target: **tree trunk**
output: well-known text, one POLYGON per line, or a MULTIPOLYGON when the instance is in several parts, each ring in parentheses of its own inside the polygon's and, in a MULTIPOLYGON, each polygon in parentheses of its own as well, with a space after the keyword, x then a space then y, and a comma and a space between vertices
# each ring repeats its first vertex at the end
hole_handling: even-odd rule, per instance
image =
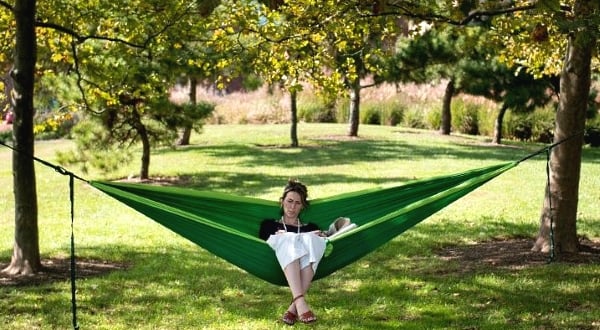
POLYGON ((501 107, 495 122, 494 127, 493 138, 492 143, 497 144, 501 144, 503 125, 503 119, 507 110, 507 107, 504 103, 501 107))
POLYGON ((142 155, 141 160, 140 179, 145 180, 149 179, 150 154, 151 147, 149 137, 147 132, 144 128, 140 134, 142 145, 142 155))
MULTIPOLYGON (((189 102, 194 105, 198 104, 197 103, 197 82, 198 84, 197 78, 193 77, 190 80, 189 102)), ((191 125, 186 127, 184 127, 179 140, 177 141, 177 145, 183 146, 184 145, 188 145, 190 144, 190 140, 192 129, 191 125)))
POLYGON ((291 126, 290 131, 291 143, 291 147, 298 147, 299 143, 297 135, 297 92, 295 91, 291 91, 290 94, 290 99, 291 105, 290 103, 291 115, 291 126))
POLYGON ((39 248, 38 220, 36 182, 33 156, 34 152, 34 138, 33 127, 34 107, 33 103, 34 87, 34 78, 36 59, 36 43, 35 22, 36 0, 16 0, 14 10, 16 25, 15 66, 11 73, 14 84, 14 111, 13 134, 14 146, 17 151, 13 151, 12 157, 13 167, 13 185, 15 204, 15 238, 11 262, 3 271, 10 274, 32 274, 42 270, 39 248))
POLYGON ((360 95, 361 87, 358 81, 353 84, 351 91, 350 92, 350 108, 349 123, 349 127, 348 136, 354 137, 358 136, 358 132, 360 117, 360 95))
POLYGON ((440 133, 444 135, 450 135, 451 131, 451 103, 455 92, 455 88, 454 79, 450 79, 446 87, 445 92, 443 99, 443 103, 442 108, 440 129, 440 133))
MULTIPOLYGON (((554 141, 560 141, 566 138, 574 137, 553 149, 550 158, 550 179, 543 206, 540 219, 540 229, 533 250, 545 252, 551 251, 552 246, 551 233, 554 239, 554 252, 579 252, 579 245, 576 228, 576 223, 583 137, 582 132, 584 128, 591 77, 591 60, 596 41, 593 37, 595 33, 586 28, 582 28, 571 32, 568 39, 568 45, 563 68, 560 77, 560 102, 556 117, 554 141)), ((583 1, 576 1, 574 8, 576 17, 582 20, 591 14, 585 11, 591 9, 584 6, 591 6, 593 2, 583 1)))
POLYGON ((145 125, 142 122, 141 117, 137 109, 134 107, 132 114, 134 122, 133 125, 141 141, 142 145, 141 167, 140 170, 140 180, 145 180, 149 179, 149 172, 150 160, 151 146, 150 137, 147 130, 145 125))

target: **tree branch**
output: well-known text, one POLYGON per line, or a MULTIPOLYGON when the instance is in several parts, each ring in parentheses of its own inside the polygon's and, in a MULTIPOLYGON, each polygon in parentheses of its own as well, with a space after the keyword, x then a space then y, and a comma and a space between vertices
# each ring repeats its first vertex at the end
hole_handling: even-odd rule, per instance
POLYGON ((57 24, 49 22, 43 22, 39 20, 35 23, 37 27, 41 27, 53 29, 59 32, 61 32, 71 36, 77 40, 77 43, 81 43, 89 39, 103 40, 107 41, 123 43, 131 47, 138 48, 144 48, 147 42, 143 45, 132 43, 122 39, 118 38, 114 38, 101 36, 91 35, 86 36, 78 34, 77 32, 73 30, 57 24))
POLYGON ((4 7, 12 12, 14 9, 14 7, 10 4, 2 0, 0 0, 0 6, 3 7, 4 7))
POLYGON ((465 25, 469 23, 477 18, 488 16, 495 16, 512 13, 523 11, 531 10, 536 8, 536 4, 530 4, 530 5, 508 8, 504 8, 492 10, 475 10, 470 12, 463 20, 459 21, 450 21, 449 23, 457 25, 465 25))
MULTIPOLYGON (((466 17, 461 20, 454 20, 446 16, 432 13, 416 14, 410 8, 406 8, 399 5, 392 5, 390 6, 395 7, 399 10, 386 11, 378 13, 362 15, 365 17, 384 16, 402 16, 420 19, 426 21, 432 21, 451 24, 459 26, 468 24, 478 18, 503 15, 523 11, 531 10, 537 8, 537 3, 534 2, 528 5, 513 7, 495 9, 485 10, 479 10, 479 9, 471 11, 466 17)), ((562 4, 559 8, 563 11, 570 11, 571 7, 562 4)))

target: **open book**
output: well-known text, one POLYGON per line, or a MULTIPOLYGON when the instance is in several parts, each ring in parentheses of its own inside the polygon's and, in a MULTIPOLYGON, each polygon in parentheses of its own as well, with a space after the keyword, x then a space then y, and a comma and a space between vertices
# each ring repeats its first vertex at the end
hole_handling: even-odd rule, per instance
POLYGON ((356 224, 351 222, 349 218, 343 217, 339 217, 330 225, 329 229, 324 233, 330 238, 340 235, 349 231, 357 227, 357 225, 356 224))

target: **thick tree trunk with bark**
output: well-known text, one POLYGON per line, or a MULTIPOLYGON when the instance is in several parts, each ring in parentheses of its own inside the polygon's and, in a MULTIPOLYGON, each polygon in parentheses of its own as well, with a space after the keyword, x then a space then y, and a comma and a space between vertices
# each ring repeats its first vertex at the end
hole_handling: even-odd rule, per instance
MULTIPOLYGON (((568 41, 568 45, 563 68, 560 77, 560 102, 558 111, 556 115, 556 123, 554 137, 555 143, 567 138, 571 138, 553 149, 550 158, 550 180, 542 210, 539 233, 533 248, 534 251, 549 252, 552 246, 551 233, 554 239, 554 251, 559 254, 563 252, 579 252, 579 245, 576 228, 576 223, 583 137, 582 132, 585 125, 585 116, 591 80, 591 60, 596 41, 593 37, 595 33, 582 28, 571 32, 568 41)), ((575 16, 581 20, 590 15, 591 10, 585 6, 592 6, 592 2, 582 0, 575 3, 575 16)))
POLYGON ((451 135, 451 105, 452 99, 455 93, 455 84, 453 79, 448 81, 443 98, 442 110, 441 114, 440 133, 444 135, 451 135))
POLYGON ((354 137, 358 136, 358 132, 360 117, 360 95, 361 87, 358 81, 353 84, 352 88, 350 91, 350 102, 349 127, 348 136, 354 137))
POLYGON ((297 93, 296 91, 292 91, 291 90, 290 95, 291 123, 290 134, 291 142, 291 147, 298 147, 299 143, 297 135, 297 121, 298 123, 297 114, 297 93))
POLYGON ((496 118, 494 125, 494 129, 492 143, 497 144, 501 144, 502 136, 503 125, 503 121, 507 108, 505 104, 504 103, 501 107, 497 117, 496 118))
POLYGON ((15 202, 15 238, 11 262, 3 271, 10 274, 34 274, 42 269, 39 250, 38 219, 36 183, 33 155, 34 151, 34 140, 33 127, 34 107, 33 103, 34 87, 34 76, 36 60, 36 43, 35 22, 36 0, 16 0, 14 10, 16 26, 15 65, 11 73, 14 84, 14 108, 13 137, 15 150, 12 157, 13 167, 13 186, 15 202))
MULTIPOLYGON (((194 105, 198 104, 197 103, 197 87, 198 81, 195 77, 191 77, 190 81, 189 102, 194 105)), ((192 130, 191 126, 184 128, 177 143, 177 145, 189 145, 190 143, 190 139, 192 130)))

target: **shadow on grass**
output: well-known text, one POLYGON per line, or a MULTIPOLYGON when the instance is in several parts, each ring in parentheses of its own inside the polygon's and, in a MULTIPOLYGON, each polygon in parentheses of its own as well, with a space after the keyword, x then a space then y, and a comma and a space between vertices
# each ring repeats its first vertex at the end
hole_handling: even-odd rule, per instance
MULTIPOLYGON (((596 268, 572 267, 563 262, 547 264, 544 255, 530 252, 530 239, 500 240, 467 245, 445 245, 434 249, 434 254, 427 251, 426 244, 414 244, 417 239, 427 239, 427 233, 419 230, 413 235, 403 235, 363 258, 331 275, 314 283, 310 293, 310 301, 320 318, 318 325, 341 328, 390 329, 399 327, 418 328, 421 324, 431 328, 501 326, 499 319, 490 315, 503 314, 505 323, 518 325, 530 315, 539 316, 551 310, 556 314, 563 312, 585 318, 600 301, 600 296, 593 295, 598 275, 596 268), (557 285, 548 280, 561 278, 562 284, 557 285)), ((222 314, 234 320, 257 320, 271 319, 275 322, 288 305, 290 293, 287 288, 271 285, 200 249, 171 246, 156 248, 122 247, 118 253, 118 260, 129 260, 128 264, 113 263, 113 267, 104 267, 102 273, 82 272, 96 261, 103 265, 109 265, 100 257, 115 254, 114 248, 105 246, 80 247, 77 252, 85 257, 78 260, 77 294, 80 317, 83 323, 114 322, 116 328, 135 327, 148 328, 170 318, 183 329, 193 328, 193 324, 205 322, 206 327, 216 326, 216 320, 202 320, 207 314, 215 318, 222 314)), ((64 328, 70 320, 68 275, 62 281, 19 287, 19 294, 11 293, 8 287, 1 285, 0 290, 7 311, 22 318, 35 318, 50 328, 64 328)), ((597 265, 600 261, 600 242, 592 242, 596 248, 585 263, 581 258, 575 265, 597 265)), ((552 317, 546 321, 551 324, 557 320, 552 317)), ((68 274, 67 266, 62 274, 68 274)))
MULTIPOLYGON (((185 160, 185 153, 201 153, 213 158, 230 160, 242 157, 246 168, 262 167, 266 164, 276 164, 282 168, 293 168, 299 166, 310 167, 361 164, 389 159, 404 159, 412 161, 439 159, 468 159, 491 162, 517 161, 532 151, 519 148, 509 148, 490 145, 464 145, 457 149, 447 144, 436 146, 419 147, 402 142, 360 139, 349 141, 329 140, 318 145, 298 148, 246 145, 192 146, 187 146, 178 150, 168 149, 158 150, 157 154, 172 153, 185 160)), ((200 163, 195 173, 182 173, 177 177, 164 180, 158 183, 169 184, 203 190, 226 190, 234 193, 252 191, 258 195, 276 186, 280 186, 285 178, 267 173, 236 173, 221 171, 217 168, 204 167, 200 163)), ((341 173, 324 175, 303 175, 302 181, 324 184, 350 182, 365 182, 378 185, 405 182, 416 178, 404 171, 396 176, 376 179, 341 173)))
POLYGON ((352 311, 345 316, 358 321, 363 329, 389 323, 410 329, 438 329, 459 328, 464 329, 503 328, 509 325, 525 328, 541 328, 554 329, 556 324, 568 318, 565 328, 592 329, 594 322, 598 321, 595 307, 600 301, 596 286, 600 261, 600 241, 584 242, 589 247, 586 252, 575 255, 564 255, 560 261, 548 263, 548 254, 531 252, 532 240, 527 238, 491 241, 463 245, 445 246, 435 250, 433 254, 426 251, 421 255, 416 254, 414 240, 400 237, 374 253, 367 259, 358 262, 324 280, 333 298, 327 300, 323 305, 334 305, 343 300, 350 303, 343 308, 352 311))
MULTIPOLYGON (((214 191, 227 191, 228 193, 246 195, 250 190, 254 196, 264 193, 275 187, 279 187, 283 185, 288 178, 280 175, 272 175, 264 173, 238 173, 215 171, 204 171, 193 174, 186 174, 180 175, 175 178, 165 178, 150 180, 156 184, 171 185, 201 190, 214 191)), ((350 177, 343 174, 336 175, 328 174, 325 176, 321 174, 303 175, 301 181, 314 183, 318 182, 322 184, 331 183, 337 183, 342 184, 349 181, 356 182, 366 182, 378 185, 385 184, 392 182, 396 183, 408 181, 414 179, 413 177, 399 176, 379 179, 350 177)))
MULTIPOLYGON (((229 295, 228 290, 239 287, 240 293, 264 291, 266 284, 241 270, 202 250, 171 247, 140 251, 133 247, 119 249, 117 259, 130 261, 126 263, 102 260, 104 255, 115 255, 114 247, 103 246, 78 248, 78 253, 87 257, 77 259, 76 281, 79 316, 82 322, 103 323, 104 321, 90 321, 97 318, 110 320, 115 328, 147 328, 167 314, 184 320, 193 310, 201 311, 218 305, 225 309, 230 302, 236 306, 228 306, 233 311, 241 309, 237 304, 244 303, 235 291, 229 295)), ((54 329, 66 329, 70 321, 70 279, 69 260, 56 258, 43 261, 45 265, 51 262, 45 273, 38 276, 21 277, 18 281, 0 281, 0 307, 7 307, 14 317, 25 320, 35 320, 46 327, 54 329)))
POLYGON ((459 144, 461 148, 453 148, 451 144, 427 145, 419 146, 400 141, 358 139, 347 141, 328 140, 317 145, 303 146, 296 148, 278 146, 248 145, 190 146, 176 150, 169 149, 157 150, 157 153, 173 152, 177 153, 184 152, 202 152, 217 158, 226 158, 247 157, 249 166, 253 164, 263 164, 276 163, 282 166, 289 166, 296 165, 300 159, 305 166, 324 166, 335 165, 340 163, 349 164, 374 160, 380 161, 385 158, 418 160, 419 159, 452 158, 495 161, 508 161, 517 160, 533 151, 535 147, 530 150, 517 147, 508 148, 501 145, 481 144, 459 144), (294 149, 295 153, 282 152, 294 149))

